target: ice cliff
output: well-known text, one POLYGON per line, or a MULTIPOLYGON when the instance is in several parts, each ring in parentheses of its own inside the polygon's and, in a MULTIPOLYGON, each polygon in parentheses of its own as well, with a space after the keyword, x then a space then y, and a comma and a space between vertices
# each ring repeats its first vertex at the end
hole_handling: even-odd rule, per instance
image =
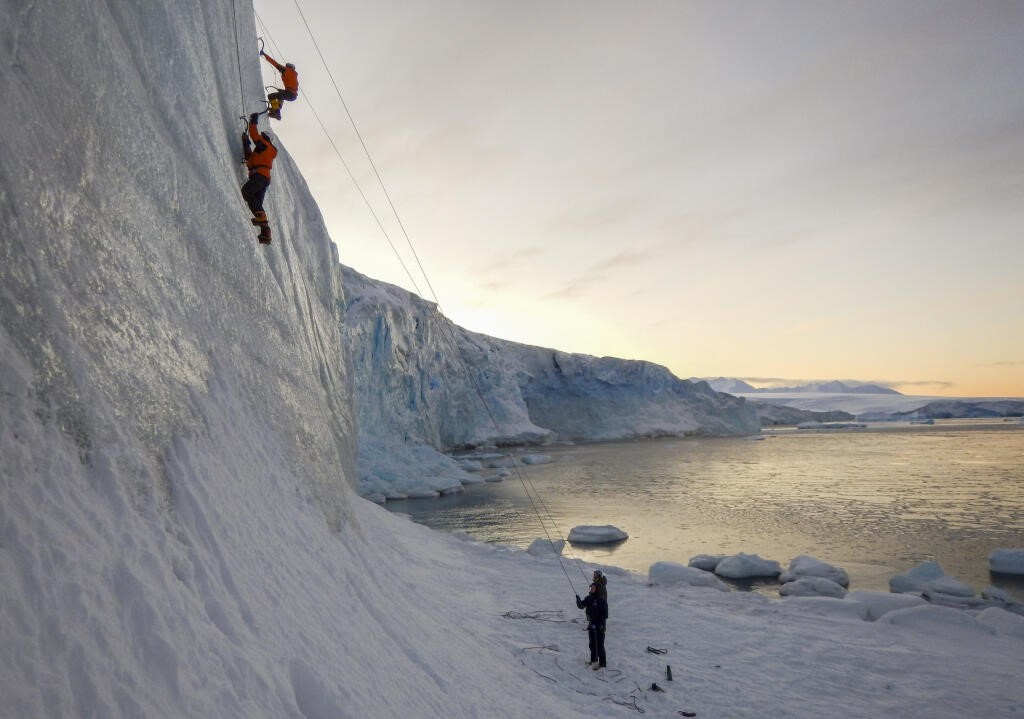
POLYGON ((441 491, 458 486, 466 474, 443 453, 470 447, 665 436, 753 434, 761 430, 756 410, 746 400, 715 392, 706 383, 683 381, 661 366, 646 362, 568 353, 505 341, 470 332, 451 323, 437 311, 436 305, 390 284, 374 281, 349 268, 343 268, 347 302, 344 333, 352 350, 353 377, 360 430, 359 453, 360 490, 371 497, 401 496, 422 486, 441 491))

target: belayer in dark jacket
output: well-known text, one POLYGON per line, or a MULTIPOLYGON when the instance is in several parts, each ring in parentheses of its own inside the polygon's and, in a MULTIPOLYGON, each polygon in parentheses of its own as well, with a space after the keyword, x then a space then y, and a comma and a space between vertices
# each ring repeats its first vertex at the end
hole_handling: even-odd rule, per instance
POLYGON ((606 621, 608 614, 606 600, 599 595, 597 583, 592 583, 589 588, 588 596, 583 600, 576 594, 577 608, 585 609, 588 622, 588 633, 590 653, 590 660, 587 664, 593 664, 595 669, 606 667, 605 638, 606 621))

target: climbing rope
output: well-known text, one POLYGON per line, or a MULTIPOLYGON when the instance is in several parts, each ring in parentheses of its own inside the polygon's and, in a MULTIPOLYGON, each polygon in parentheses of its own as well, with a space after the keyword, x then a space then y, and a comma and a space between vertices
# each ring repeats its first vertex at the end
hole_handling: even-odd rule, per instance
MULTIPOLYGON (((303 104, 308 106, 335 154, 338 158, 363 201, 392 250, 415 290, 419 295, 423 294, 389 234, 378 215, 324 123, 316 110, 308 91, 303 86, 303 104)), ((268 39, 272 49, 278 57, 286 57, 272 37, 267 26, 258 13, 254 13, 262 32, 268 39)))
MULTIPOLYGON (((440 301, 436 293, 388 190, 327 62, 298 0, 293 0, 296 9, 340 101, 392 212, 434 301, 438 314, 444 317, 440 301)), ((303 89, 304 98, 322 130, 377 223, 418 295, 424 296, 379 218, 324 124, 310 101, 309 93, 303 89)), ((563 540, 553 516, 533 482, 525 477, 518 465, 514 464, 512 468, 520 482, 549 544, 555 549, 555 541, 548 529, 549 522, 559 540, 563 540)), ((500 434, 501 428, 485 397, 478 380, 465 358, 456 337, 450 321, 441 323, 453 350, 471 381, 475 392, 496 431, 500 434)), ((572 590, 576 591, 565 565, 560 551, 556 551, 560 566, 572 590)), ((266 25, 257 13, 256 18, 277 53, 277 47, 266 25)), ((577 556, 575 562, 585 584, 588 579, 577 556)))
POLYGON ((384 195, 414 258, 422 276, 436 302, 436 295, 401 218, 364 140, 325 58, 298 1, 292 0, 295 6, 337 94, 362 148, 369 164, 372 169, 384 195))
POLYGON ((245 101, 244 86, 240 56, 241 52, 239 35, 238 31, 237 14, 236 5, 238 0, 231 0, 233 23, 236 41, 236 64, 238 69, 240 93, 240 105, 245 112, 245 101))

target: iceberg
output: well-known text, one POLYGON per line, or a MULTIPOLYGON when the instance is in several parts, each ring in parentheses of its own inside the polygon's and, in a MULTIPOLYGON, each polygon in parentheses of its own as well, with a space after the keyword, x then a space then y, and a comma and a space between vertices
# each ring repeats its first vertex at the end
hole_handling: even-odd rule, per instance
POLYGON ((568 538, 569 543, 584 544, 607 544, 622 541, 628 538, 628 534, 624 531, 611 525, 580 525, 572 528, 569 533, 568 538))
POLYGON ((1024 549, 997 549, 990 553, 988 559, 990 572, 1024 575, 1024 549))
POLYGON ((844 587, 849 586, 849 577, 846 571, 810 556, 800 555, 791 560, 788 569, 781 574, 779 580, 783 584, 794 581, 803 577, 819 577, 827 579, 844 587))
POLYGON ((835 581, 819 576, 804 576, 782 584, 779 589, 780 596, 818 596, 838 598, 843 598, 847 593, 846 589, 835 581))
POLYGON ((889 581, 891 591, 898 593, 919 593, 927 589, 929 583, 946 575, 940 565, 934 561, 927 561, 915 566, 906 572, 892 576, 889 581))
POLYGON ((747 579, 769 577, 778 577, 782 570, 780 564, 773 560, 766 560, 755 554, 739 553, 735 555, 728 556, 718 563, 714 571, 718 576, 734 579, 747 579))

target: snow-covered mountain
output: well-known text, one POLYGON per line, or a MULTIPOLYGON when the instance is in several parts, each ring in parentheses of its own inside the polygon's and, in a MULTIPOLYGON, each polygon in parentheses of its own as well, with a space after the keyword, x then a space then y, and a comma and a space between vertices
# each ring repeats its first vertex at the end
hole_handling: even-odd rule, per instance
POLYGON ((467 478, 459 467, 442 453, 478 446, 702 434, 729 435, 758 433, 760 426, 755 408, 744 400, 713 391, 707 384, 680 380, 663 367, 648 362, 596 357, 519 344, 472 333, 451 323, 437 311, 436 305, 402 289, 369 279, 354 270, 343 268, 347 303, 344 333, 351 349, 359 429, 360 491, 372 497, 400 496, 423 487, 444 492, 467 478))
POLYGON ((743 380, 735 378, 704 378, 711 387, 717 391, 740 395, 764 393, 778 394, 787 393, 864 394, 877 394, 902 395, 898 391, 877 384, 849 381, 834 380, 814 382, 788 387, 774 387, 756 388, 743 380))

